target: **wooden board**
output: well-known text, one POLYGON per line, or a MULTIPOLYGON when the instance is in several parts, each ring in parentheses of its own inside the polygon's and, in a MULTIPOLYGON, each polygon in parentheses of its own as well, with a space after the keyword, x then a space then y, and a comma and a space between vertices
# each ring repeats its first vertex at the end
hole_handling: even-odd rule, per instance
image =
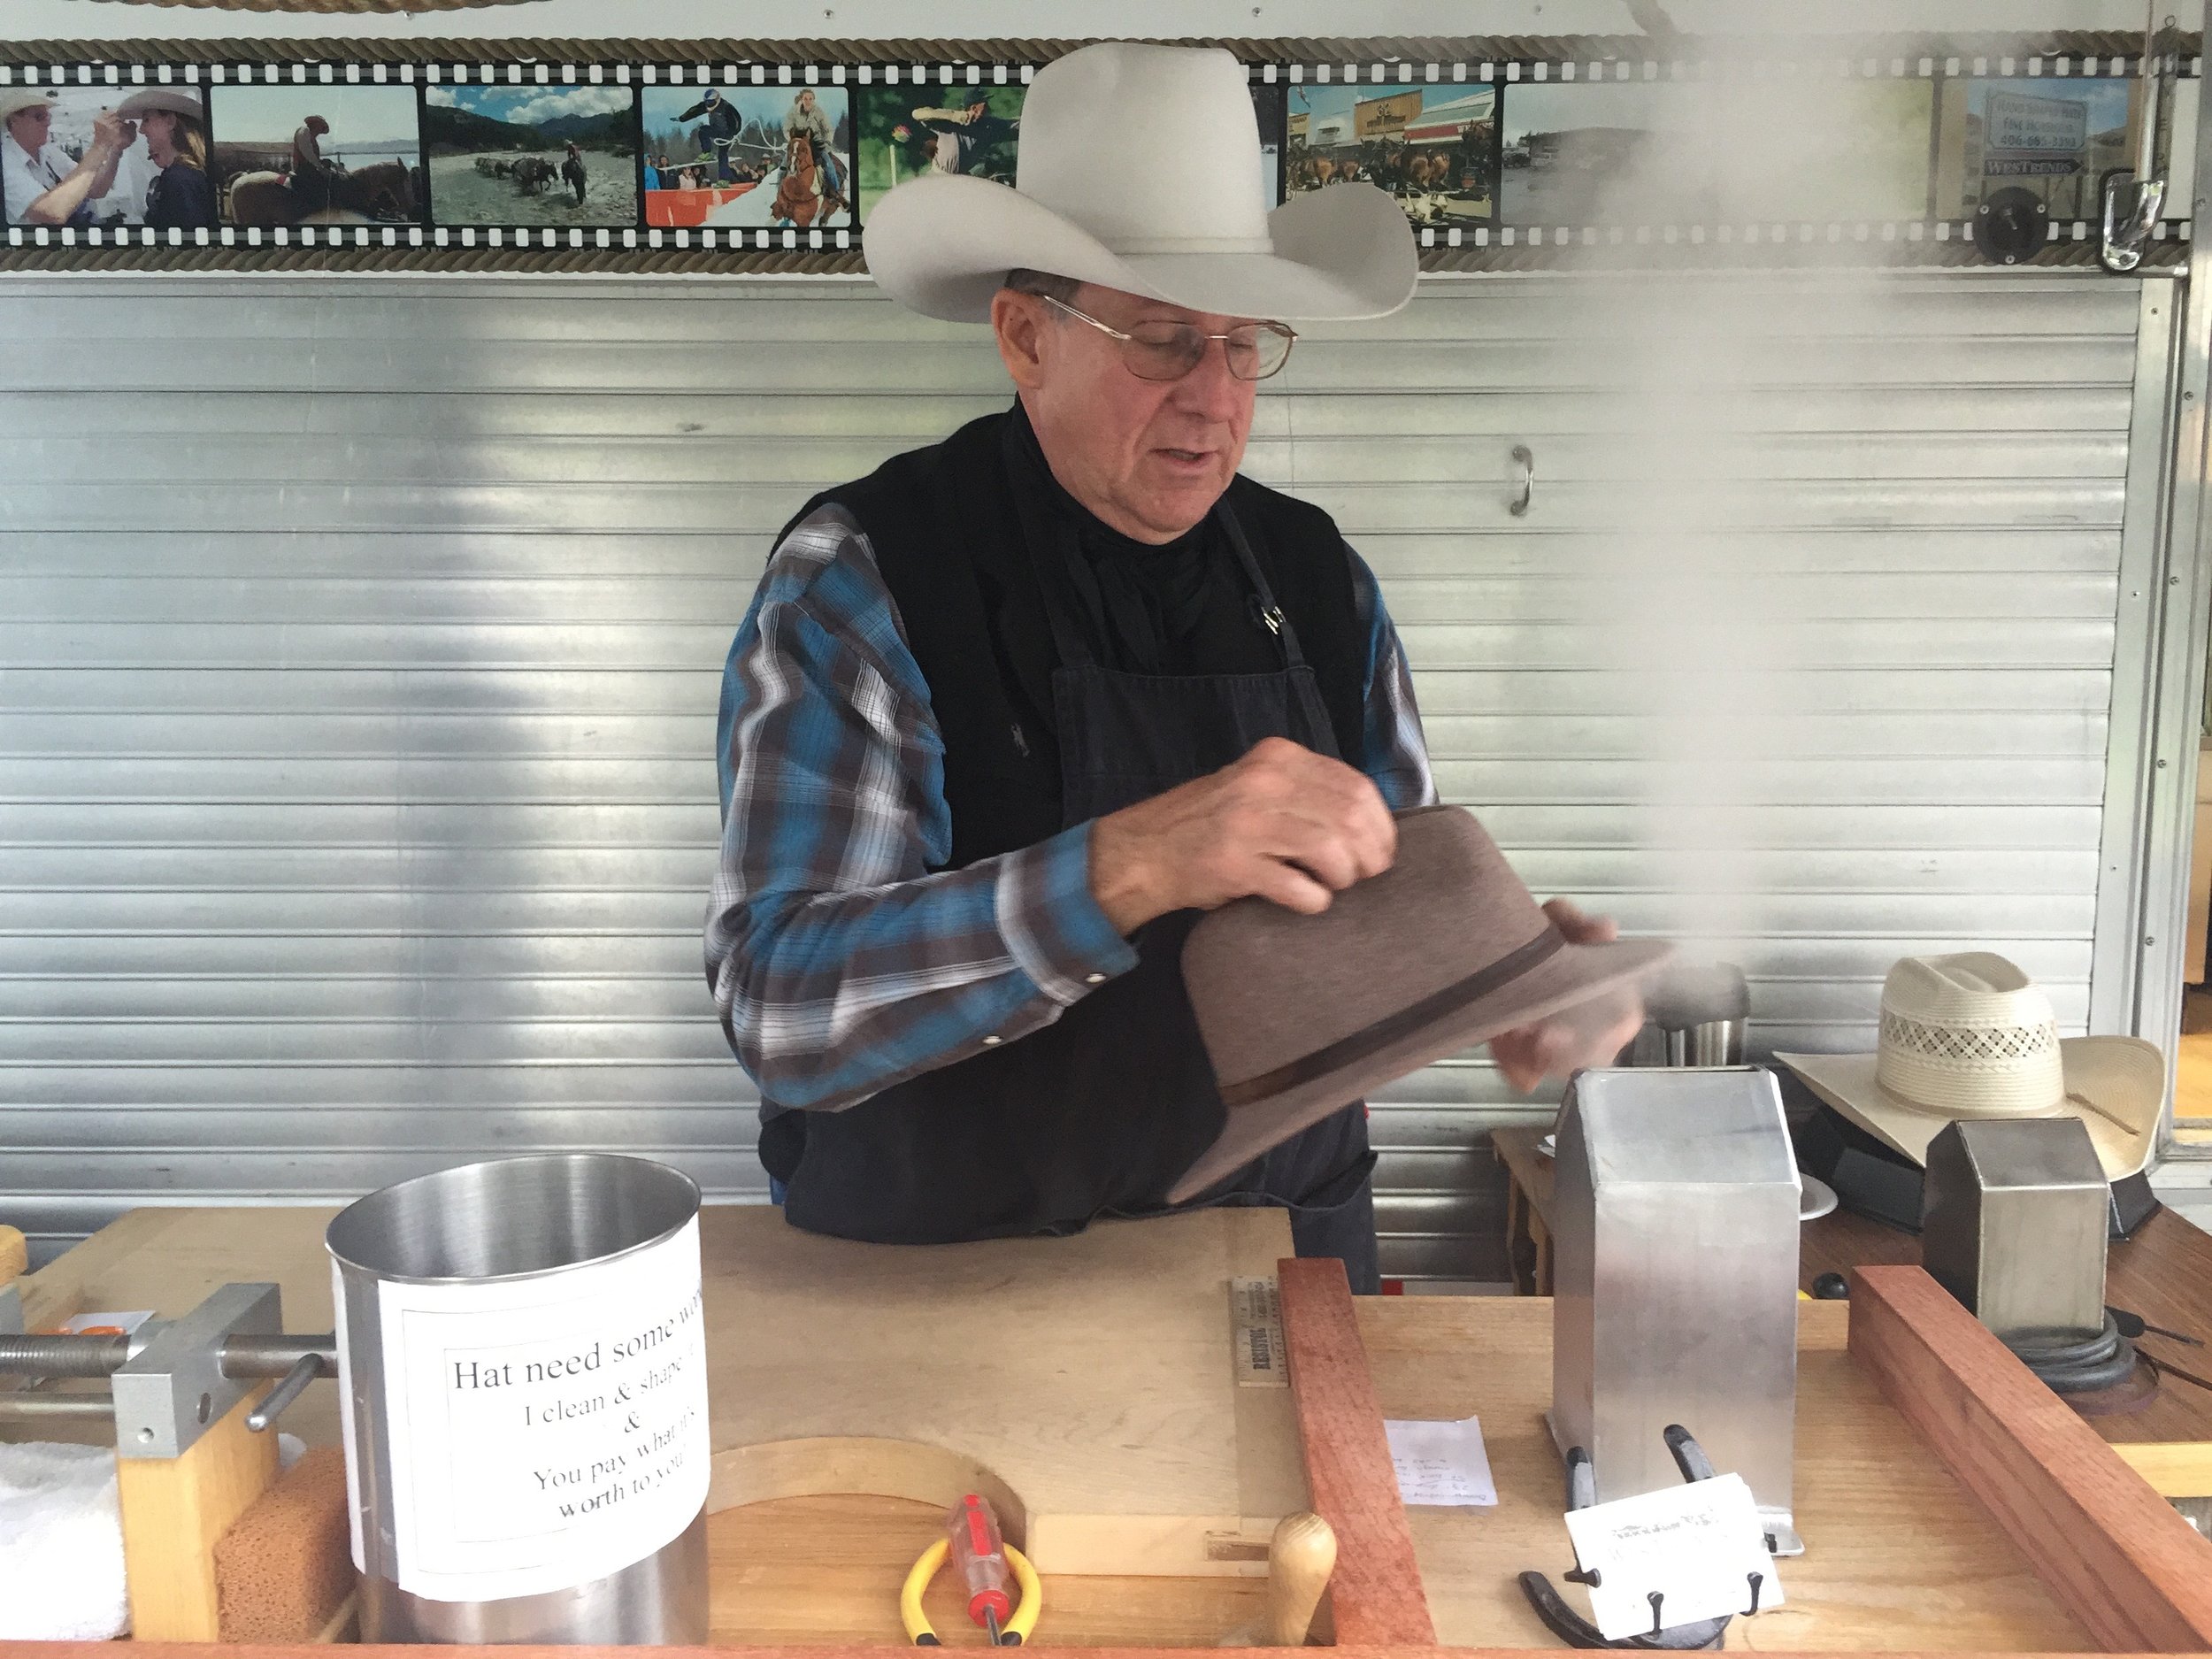
POLYGON ((2071 1611, 2108 1651, 2199 1652, 2212 1649, 2212 1548, 2013 1354, 1920 1268, 1870 1266, 1854 1274, 1850 1351, 1957 1478, 1978 1495, 2071 1611))
MULTIPOLYGON (((1233 1373, 1228 1279, 1270 1276, 1291 1246, 1282 1210, 1225 1209, 1138 1224, 1101 1225, 1079 1236, 923 1248, 869 1246, 801 1233, 767 1207, 710 1206, 702 1217, 718 1496, 725 1503, 836 1489, 938 1502, 955 1481, 996 1482, 1011 1532, 1048 1573, 1261 1576, 1274 1523, 1307 1502, 1288 1388, 1239 1386, 1233 1373), (753 1451, 782 1441, 845 1440, 838 1457, 753 1451)), ((182 1312, 229 1279, 272 1279, 280 1284, 288 1330, 331 1329, 329 1271, 320 1240, 330 1209, 134 1210, 27 1280, 88 1306, 182 1312)), ((334 1383, 320 1381, 286 1416, 283 1426, 317 1444, 337 1438, 334 1383)))
POLYGON ((1335 1532, 1336 1559, 1326 1598, 1336 1640, 1344 1644, 1433 1644, 1436 1639, 1352 1298, 1341 1262, 1325 1258, 1278 1263, 1283 1320, 1304 1461, 1314 1508, 1335 1532))
POLYGON ((133 1632, 149 1640, 213 1641, 220 1630, 213 1553, 217 1541, 277 1477, 277 1435, 248 1431, 244 1420, 274 1384, 258 1383, 176 1458, 116 1460, 125 1562, 133 1632))
MULTIPOLYGON (((1801 1303, 1795 1516, 1808 1553, 1778 1564, 1788 1605, 1730 1626, 1728 1646, 1763 1650, 2082 1651, 2093 1645, 2040 1583, 2032 1565, 1954 1478, 1935 1463, 1845 1350, 1848 1310, 1842 1303, 1801 1303)), ((1381 1408, 1387 1417, 1480 1419, 1501 1500, 1496 1509, 1410 1509, 1414 1541, 1440 1640, 1450 1645, 1557 1649, 1521 1595, 1514 1576, 1525 1568, 1544 1571, 1572 1601, 1583 1593, 1560 1581, 1573 1558, 1563 1523, 1563 1475, 1542 1415, 1550 1406, 1551 1302, 1541 1298, 1362 1298, 1356 1310, 1381 1408)))

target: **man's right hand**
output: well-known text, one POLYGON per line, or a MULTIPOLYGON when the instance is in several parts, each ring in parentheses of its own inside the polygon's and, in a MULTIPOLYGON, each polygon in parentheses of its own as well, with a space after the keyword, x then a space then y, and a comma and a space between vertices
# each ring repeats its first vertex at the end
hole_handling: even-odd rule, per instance
POLYGON ((1395 852, 1396 824, 1373 782, 1354 768, 1281 738, 1269 738, 1225 768, 1094 821, 1090 849, 1090 889, 1108 918, 1125 936, 1158 916, 1180 909, 1210 910, 1238 897, 1257 895, 1302 913, 1326 910, 1334 893, 1390 867, 1395 852))

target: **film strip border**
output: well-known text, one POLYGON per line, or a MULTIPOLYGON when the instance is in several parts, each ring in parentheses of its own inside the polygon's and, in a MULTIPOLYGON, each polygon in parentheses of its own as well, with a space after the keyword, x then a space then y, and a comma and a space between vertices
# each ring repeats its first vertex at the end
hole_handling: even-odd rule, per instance
MULTIPOLYGON (((943 42, 903 42, 860 63, 851 42, 831 62, 682 42, 647 58, 601 50, 563 61, 516 58, 514 42, 347 42, 344 58, 281 54, 274 42, 177 43, 122 61, 0 44, 0 93, 11 88, 129 91, 145 88, 435 86, 695 88, 1005 88, 1026 84, 1041 64, 1084 42, 987 42, 947 62, 943 42)), ((219 226, 197 230, 6 227, 0 269, 503 269, 837 273, 860 271, 864 225, 815 228, 421 224, 219 226)), ((1521 50, 1516 56, 1425 56, 1442 42, 1343 43, 1300 61, 1260 60, 1252 50, 1275 42, 1220 42, 1245 58, 1255 88, 1356 88, 1363 95, 1450 86, 1532 87, 1722 80, 2137 81, 2145 60, 2111 35, 2050 37, 2040 48, 2010 43, 1968 52, 1955 42, 1825 42, 1800 54, 1753 58, 1710 42, 1669 41, 1680 55, 1647 56, 1661 42, 1613 38, 1496 42, 1521 50)), ((1973 248, 1971 219, 1924 219, 1665 225, 1512 224, 1415 227, 1427 270, 1525 269, 1548 265, 1878 263, 1945 265, 1985 263, 1973 248)), ((2049 243, 2028 263, 2066 265, 2093 261, 2098 227, 2079 216, 2053 221, 2049 243)), ((2156 66, 2172 82, 2202 74, 2201 36, 2169 33, 2156 66)), ((2189 220, 2161 220, 2145 265, 2169 266, 2185 257, 2189 220)))

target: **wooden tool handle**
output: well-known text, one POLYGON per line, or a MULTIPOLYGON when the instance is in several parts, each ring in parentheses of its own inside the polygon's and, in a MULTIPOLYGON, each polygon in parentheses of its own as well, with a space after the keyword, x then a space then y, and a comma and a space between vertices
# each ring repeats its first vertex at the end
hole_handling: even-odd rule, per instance
POLYGON ((1267 1617, 1268 1644, 1276 1647, 1302 1647, 1337 1561, 1337 1540, 1328 1522, 1315 1512, 1298 1512, 1285 1517, 1276 1526, 1270 1542, 1267 1617))
POLYGON ((10 1282, 27 1271, 27 1243, 25 1236, 19 1229, 0 1225, 0 1287, 4 1287, 10 1282))

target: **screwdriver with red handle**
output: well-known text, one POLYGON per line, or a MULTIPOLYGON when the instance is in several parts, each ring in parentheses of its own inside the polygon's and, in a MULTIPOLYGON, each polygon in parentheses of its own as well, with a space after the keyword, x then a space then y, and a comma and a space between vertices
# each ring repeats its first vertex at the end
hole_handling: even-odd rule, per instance
POLYGON ((995 1513, 981 1496, 970 1493, 951 1511, 949 1526, 949 1551, 968 1589, 968 1617, 986 1630, 992 1646, 1019 1642, 1019 1636, 1007 1638, 1001 1633, 1013 1609, 1008 1589, 1012 1578, 995 1513))

